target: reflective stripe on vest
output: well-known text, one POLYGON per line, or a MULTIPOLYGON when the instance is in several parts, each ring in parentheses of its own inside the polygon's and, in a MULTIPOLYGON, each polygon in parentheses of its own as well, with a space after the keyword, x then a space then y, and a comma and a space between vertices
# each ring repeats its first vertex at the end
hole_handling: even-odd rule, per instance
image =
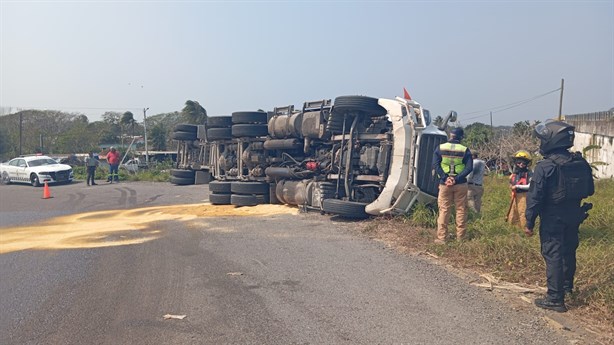
POLYGON ((464 170, 465 166, 462 161, 467 148, 460 144, 446 142, 440 145, 439 147, 442 158, 441 167, 446 174, 454 176, 458 174, 464 170))

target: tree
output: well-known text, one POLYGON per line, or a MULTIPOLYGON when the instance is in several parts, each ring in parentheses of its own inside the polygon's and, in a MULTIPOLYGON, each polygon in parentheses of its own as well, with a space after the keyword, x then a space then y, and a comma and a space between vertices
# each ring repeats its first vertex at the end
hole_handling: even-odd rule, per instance
POLYGON ((486 145, 490 142, 492 132, 490 127, 482 123, 477 122, 467 126, 464 130, 465 134, 465 138, 462 142, 471 149, 486 145))
POLYGON ((196 101, 187 100, 183 109, 182 110, 182 114, 186 121, 188 123, 200 125, 205 123, 207 119, 207 113, 205 109, 196 101))
POLYGON ((134 127, 136 123, 136 121, 132 112, 128 111, 127 111, 121 115, 120 124, 126 128, 130 128, 131 130, 131 135, 134 136, 134 127))
POLYGON ((126 129, 130 128, 131 137, 134 138, 134 126, 136 122, 133 113, 129 111, 125 111, 122 115, 119 121, 120 127, 120 133, 122 146, 124 146, 124 136, 121 131, 122 129, 126 129))
POLYGON ((533 123, 527 120, 515 123, 514 124, 512 130, 513 135, 522 136, 532 135, 534 130, 535 126, 541 122, 539 121, 533 121, 533 123))
POLYGON ((117 112, 105 112, 102 116, 103 122, 108 126, 104 126, 102 135, 105 139, 105 141, 101 143, 114 144, 120 142, 119 138, 121 135, 121 123, 120 125, 121 114, 117 112))
POLYGON ((2 157, 7 156, 11 150, 11 147, 9 139, 9 133, 8 129, 4 128, 5 127, 0 126, 0 161, 3 161, 2 157))
POLYGON ((511 128, 497 128, 489 142, 470 148, 479 152, 480 157, 486 161, 489 168, 494 169, 499 173, 509 173, 514 166, 512 158, 513 154, 519 150, 526 150, 533 155, 537 154, 539 147, 539 143, 537 139, 533 134, 533 130, 538 122, 530 123, 523 121, 514 124, 511 128))
POLYGON ((153 150, 166 150, 166 129, 162 123, 156 123, 151 130, 151 139, 153 146, 153 150))

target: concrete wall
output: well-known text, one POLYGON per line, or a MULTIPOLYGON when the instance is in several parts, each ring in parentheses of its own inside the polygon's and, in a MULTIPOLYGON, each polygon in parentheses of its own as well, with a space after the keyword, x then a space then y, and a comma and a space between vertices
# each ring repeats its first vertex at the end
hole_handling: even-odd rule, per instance
POLYGON ((578 151, 582 152, 582 149, 590 145, 597 145, 601 146, 601 149, 594 149, 586 152, 586 157, 589 162, 605 162, 609 165, 598 165, 594 175, 600 178, 614 178, 614 137, 595 134, 580 133, 576 131, 574 146, 571 151, 578 151))
POLYGON ((586 152, 588 162, 604 162, 608 165, 599 165, 595 175, 600 178, 614 178, 614 109, 610 111, 566 116, 564 121, 576 127, 576 132, 573 151, 580 151, 584 148, 591 145, 596 145, 601 146, 601 149, 594 149, 586 152))

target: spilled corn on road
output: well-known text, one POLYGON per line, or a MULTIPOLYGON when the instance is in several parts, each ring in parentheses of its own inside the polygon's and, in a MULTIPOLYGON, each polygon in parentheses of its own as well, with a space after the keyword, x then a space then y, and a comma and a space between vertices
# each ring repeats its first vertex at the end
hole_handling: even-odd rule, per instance
POLYGON ((0 185, 0 344, 391 344, 395 343, 424 344, 567 344, 565 340, 547 326, 540 316, 503 306, 491 296, 423 259, 398 253, 382 244, 360 235, 358 230, 363 224, 341 221, 316 213, 300 214, 296 208, 278 205, 264 205, 253 207, 212 206, 207 201, 207 186, 174 186, 169 184, 138 182, 87 187, 83 182, 51 187, 51 199, 41 199, 42 189, 23 185, 0 185))

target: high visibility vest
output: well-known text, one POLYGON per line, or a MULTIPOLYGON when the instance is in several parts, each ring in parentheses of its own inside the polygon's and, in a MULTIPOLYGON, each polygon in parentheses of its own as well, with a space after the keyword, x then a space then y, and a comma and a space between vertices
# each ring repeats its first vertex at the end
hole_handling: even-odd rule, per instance
POLYGON ((442 158, 441 167, 445 173, 449 175, 454 176, 458 174, 464 170, 465 166, 463 162, 463 158, 467 149, 468 148, 460 144, 446 142, 440 145, 439 148, 442 158))

